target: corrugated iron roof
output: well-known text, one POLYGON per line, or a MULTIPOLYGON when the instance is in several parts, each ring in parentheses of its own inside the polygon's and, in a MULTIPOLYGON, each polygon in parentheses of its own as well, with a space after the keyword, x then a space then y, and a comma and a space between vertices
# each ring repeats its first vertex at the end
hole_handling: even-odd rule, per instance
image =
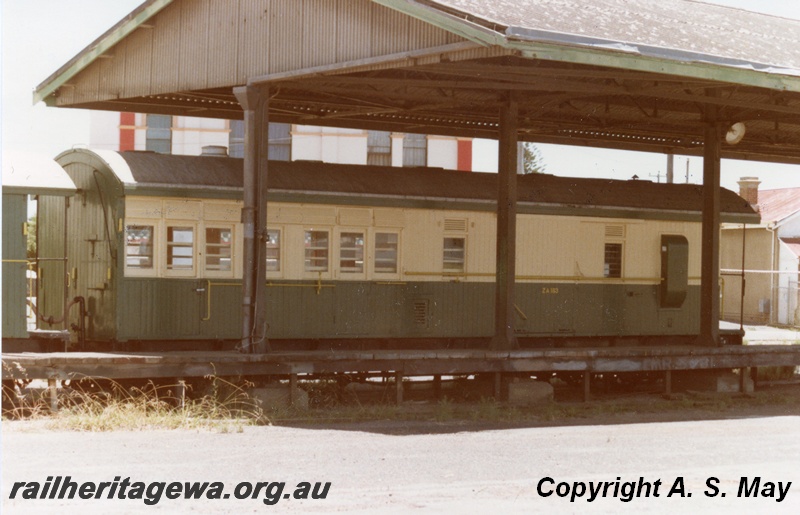
POLYGON ((639 54, 681 61, 702 62, 790 75, 800 75, 800 21, 783 18, 695 1, 634 0, 437 0, 422 0, 418 2, 463 18, 465 22, 489 26, 513 40, 548 42, 639 54))
POLYGON ((294 24, 258 25, 245 22, 263 2, 247 1, 226 23, 237 31, 209 34, 203 20, 214 19, 218 4, 183 0, 149 0, 38 87, 34 97, 59 106, 240 119, 243 112, 232 89, 246 84, 269 88, 271 121, 399 132, 497 138, 498 112, 513 98, 519 108, 517 137, 525 141, 692 155, 702 154, 705 121, 713 117, 721 124, 746 123, 747 135, 739 144, 722 146, 722 158, 800 163, 800 22, 685 0, 352 0, 345 2, 317 2, 324 15, 300 17, 296 0, 270 0, 271 19, 292 18, 294 24), (267 60, 240 41, 260 41, 256 48, 272 48, 279 40, 288 50, 267 60), (354 30, 353 47, 370 51, 340 54, 338 31, 354 30), (209 47, 233 59, 208 61, 209 47), (209 63, 238 62, 237 67, 218 66, 210 79, 209 63), (351 7, 362 14, 353 18, 351 7))
POLYGON ((62 66, 35 89, 33 96, 33 104, 37 104, 55 91, 72 77, 79 73, 100 56, 142 25, 174 0, 147 0, 95 40, 79 53, 62 66))
POLYGON ((763 190, 758 192, 758 203, 760 210, 762 223, 774 223, 779 224, 787 218, 800 212, 800 188, 782 188, 784 189, 763 190))
MULTIPOLYGON (((328 164, 300 161, 271 161, 268 180, 271 191, 307 193, 339 193, 347 195, 384 196, 424 199, 496 201, 497 174, 421 168, 406 168, 328 164)), ((681 184, 658 184, 647 181, 627 181, 560 177, 544 174, 518 176, 519 202, 548 205, 630 209, 653 211, 699 213, 702 209, 702 186, 681 184)), ((135 183, 144 186, 187 185, 216 188, 242 188, 243 160, 234 158, 222 157, 168 155, 149 152, 120 152, 135 183)), ((721 212, 729 216, 757 217, 746 201, 731 191, 722 189, 721 212)))

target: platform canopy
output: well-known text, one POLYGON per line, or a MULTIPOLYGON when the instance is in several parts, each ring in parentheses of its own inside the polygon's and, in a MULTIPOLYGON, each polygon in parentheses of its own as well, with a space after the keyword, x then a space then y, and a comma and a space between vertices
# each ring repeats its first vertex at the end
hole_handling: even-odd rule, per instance
POLYGON ((148 0, 38 86, 33 99, 53 106, 240 119, 243 111, 232 91, 236 86, 268 85, 271 121, 472 137, 498 138, 498 110, 511 96, 519 105, 518 136, 520 140, 670 153, 702 155, 704 123, 710 115, 727 127, 735 126, 730 138, 745 134, 739 143, 722 146, 722 157, 800 164, 800 21, 685 0, 148 0))

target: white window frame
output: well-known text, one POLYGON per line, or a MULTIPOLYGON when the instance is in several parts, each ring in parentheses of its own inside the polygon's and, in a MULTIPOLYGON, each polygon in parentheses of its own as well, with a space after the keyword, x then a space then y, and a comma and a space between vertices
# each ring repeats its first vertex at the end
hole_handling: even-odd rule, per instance
POLYGON ((123 236, 124 242, 124 271, 126 277, 158 277, 160 268, 160 241, 161 237, 160 226, 160 221, 151 219, 125 219, 123 236), (152 239, 151 243, 152 249, 152 266, 149 268, 128 267, 127 240, 127 234, 129 226, 147 226, 152 227, 152 239))
POLYGON ((388 280, 399 279, 401 274, 402 246, 402 235, 400 230, 395 230, 380 228, 376 228, 371 231, 370 244, 370 250, 369 261, 371 273, 373 278, 381 280, 388 280), (390 272, 380 271, 377 266, 378 248, 377 250, 378 238, 377 234, 391 234, 396 235, 397 239, 396 258, 396 272, 390 272))
POLYGON ((351 280, 366 280, 369 260, 369 240, 368 231, 364 228, 337 227, 335 232, 336 236, 335 243, 335 272, 338 279, 351 280), (360 272, 356 271, 344 271, 341 266, 342 258, 342 234, 355 233, 361 234, 363 239, 362 252, 362 269, 360 272))
MULTIPOLYGON (((279 235, 278 244, 278 270, 269 270, 267 267, 266 274, 267 278, 283 278, 286 267, 285 255, 286 239, 287 232, 284 226, 268 226, 266 231, 277 231, 279 235)), ((266 260, 267 247, 268 243, 265 242, 265 258, 266 260)), ((305 266, 305 257, 303 254, 303 266, 305 266)))
POLYGON ((330 278, 333 264, 332 257, 334 246, 332 240, 334 236, 335 232, 332 227, 325 226, 323 227, 303 227, 302 236, 303 248, 302 255, 302 264, 303 276, 307 278, 330 278), (307 252, 308 250, 305 245, 306 235, 309 232, 324 232, 328 234, 326 269, 324 270, 309 270, 306 266, 307 252))
POLYGON ((164 277, 197 277, 198 265, 199 258, 198 245, 199 236, 197 223, 193 221, 169 220, 164 221, 163 236, 159 241, 162 243, 161 257, 162 255, 162 271, 164 277), (191 269, 173 269, 169 268, 168 257, 170 245, 168 241, 169 228, 191 228, 193 233, 192 249, 191 253, 192 259, 192 265, 191 269))
POLYGON ((236 249, 236 238, 237 236, 235 224, 220 222, 213 222, 202 225, 201 240, 200 250, 197 252, 201 266, 203 277, 214 278, 233 278, 235 273, 237 256, 236 249), (210 229, 230 230, 231 235, 230 250, 230 270, 219 270, 209 269, 207 264, 208 252, 207 232, 210 229))
POLYGON ((606 279, 623 279, 625 276, 625 242, 620 240, 605 240, 603 248, 603 277, 606 279), (607 245, 619 245, 620 247, 619 261, 620 275, 618 276, 611 276, 607 275, 606 270, 606 255, 605 253, 607 245))
POLYGON ((467 269, 467 248, 468 240, 466 234, 444 234, 442 238, 442 269, 443 273, 462 274, 466 273, 467 269), (458 239, 463 240, 463 251, 461 263, 461 268, 457 270, 455 269, 448 269, 446 266, 447 263, 446 254, 448 250, 445 245, 447 239, 458 239))

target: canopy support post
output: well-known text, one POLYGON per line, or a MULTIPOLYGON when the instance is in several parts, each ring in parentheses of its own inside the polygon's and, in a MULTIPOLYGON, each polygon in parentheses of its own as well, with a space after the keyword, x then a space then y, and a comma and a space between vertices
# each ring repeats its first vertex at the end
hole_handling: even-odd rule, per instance
POLYGON ((701 275, 700 323, 699 345, 720 346, 719 328, 720 316, 719 258, 720 234, 720 171, 721 149, 721 132, 715 105, 706 110, 706 123, 704 135, 703 174, 703 188, 701 275))
POLYGON ((268 89, 264 87, 245 86, 234 89, 234 94, 244 110, 245 131, 244 144, 243 206, 242 211, 243 235, 242 322, 241 348, 244 353, 262 353, 270 350, 266 334, 266 241, 268 154, 268 116, 269 104, 268 89))
POLYGON ((518 102, 512 97, 500 108, 499 123, 499 138, 497 224, 496 257, 495 325, 494 336, 491 343, 493 349, 510 349, 518 346, 514 330, 515 313, 516 240, 517 162, 518 102))

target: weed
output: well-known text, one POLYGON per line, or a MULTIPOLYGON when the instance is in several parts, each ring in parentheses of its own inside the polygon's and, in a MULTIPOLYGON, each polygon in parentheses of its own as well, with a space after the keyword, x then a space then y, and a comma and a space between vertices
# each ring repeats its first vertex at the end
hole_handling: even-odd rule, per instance
POLYGON ((446 397, 444 397, 437 402, 434 417, 436 420, 441 422, 445 421, 449 421, 453 419, 455 414, 455 407, 452 401, 451 401, 446 397))
POLYGON ((40 395, 41 391, 29 391, 23 396, 19 396, 14 406, 4 410, 4 418, 47 418, 47 428, 81 431, 143 430, 152 429, 205 429, 223 432, 238 432, 243 430, 243 426, 269 422, 256 402, 248 396, 243 386, 239 386, 220 378, 210 376, 211 385, 210 392, 198 398, 178 398, 176 394, 185 390, 182 384, 158 385, 150 382, 140 387, 126 387, 118 382, 98 380, 71 382, 70 387, 61 389, 59 397, 59 411, 51 414, 45 395, 40 395))
POLYGON ((757 372, 758 373, 757 380, 760 381, 770 381, 789 380, 794 377, 796 367, 792 366, 766 366, 764 367, 758 367, 757 372))

